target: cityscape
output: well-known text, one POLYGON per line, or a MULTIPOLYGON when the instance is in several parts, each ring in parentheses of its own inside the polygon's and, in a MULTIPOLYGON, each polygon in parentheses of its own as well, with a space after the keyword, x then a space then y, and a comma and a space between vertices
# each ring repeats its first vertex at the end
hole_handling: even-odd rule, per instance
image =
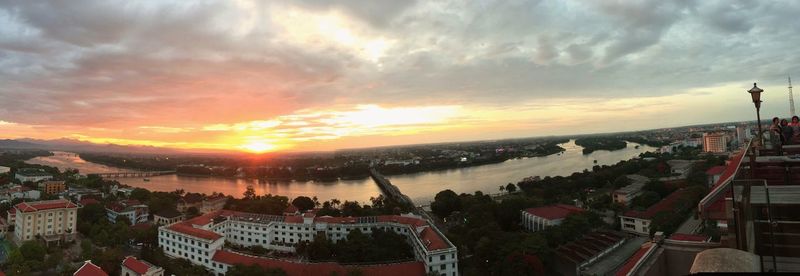
POLYGON ((180 1, 132 2, 84 0, 64 2, 0 1, 0 254, 0 275, 144 276, 183 275, 442 275, 672 276, 717 273, 800 273, 800 215, 800 120, 796 113, 791 76, 800 71, 793 49, 800 3, 785 1, 563 1, 180 1))

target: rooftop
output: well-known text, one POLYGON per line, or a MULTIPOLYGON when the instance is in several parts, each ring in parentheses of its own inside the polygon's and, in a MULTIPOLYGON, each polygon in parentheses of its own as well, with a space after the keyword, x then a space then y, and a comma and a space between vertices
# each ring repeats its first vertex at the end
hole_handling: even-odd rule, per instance
POLYGON ((628 276, 632 272, 635 267, 647 254, 650 250, 655 248, 652 243, 644 243, 638 251, 636 251, 632 257, 628 259, 628 260, 615 274, 615 276, 628 276))
POLYGON ((651 206, 644 211, 631 210, 624 213, 623 216, 644 219, 650 219, 660 212, 664 211, 668 211, 672 209, 687 192, 689 190, 681 189, 674 192, 666 197, 657 203, 651 206))
POLYGON ((139 260, 132 256, 128 256, 123 260, 122 265, 135 272, 139 274, 145 274, 153 265, 147 262, 139 260))
POLYGON ((92 262, 88 260, 72 275, 75 276, 107 276, 109 275, 98 266, 91 263, 92 262))
POLYGON ((668 239, 673 240, 682 241, 701 242, 705 242, 709 240, 709 237, 705 235, 692 234, 676 233, 671 235, 668 239))
POLYGON ((182 214, 178 211, 174 209, 164 209, 155 214, 155 215, 160 217, 167 218, 174 218, 182 216, 182 214))
POLYGON ((177 223, 171 225, 167 227, 167 229, 184 234, 198 238, 206 240, 214 241, 222 238, 222 236, 212 231, 202 229, 191 226, 191 224, 181 223, 177 223))
POLYGON ((585 210, 574 206, 563 204, 558 204, 554 205, 526 209, 523 211, 536 216, 551 220, 556 219, 562 219, 566 217, 571 214, 578 213, 585 211, 585 210))
POLYGON ((723 174, 723 173, 727 167, 725 166, 715 166, 710 168, 706 171, 707 176, 708 175, 719 175, 723 174))
POLYGON ((345 266, 334 262, 312 263, 302 263, 283 260, 264 258, 240 254, 222 250, 217 250, 212 259, 213 261, 230 265, 240 264, 247 265, 257 265, 270 268, 279 268, 285 271, 287 275, 347 275, 350 270, 356 267, 364 275, 387 276, 425 275, 425 268, 423 263, 419 261, 378 265, 345 266))
POLYGON ((16 205, 14 207, 22 212, 32 212, 51 209, 68 208, 77 208, 77 205, 68 200, 62 199, 56 200, 41 201, 29 202, 23 202, 16 205))

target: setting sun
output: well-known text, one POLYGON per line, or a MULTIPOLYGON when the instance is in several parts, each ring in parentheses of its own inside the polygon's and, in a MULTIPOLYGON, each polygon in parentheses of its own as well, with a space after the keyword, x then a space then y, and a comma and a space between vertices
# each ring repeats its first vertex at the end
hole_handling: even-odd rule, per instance
POLYGON ((276 149, 276 146, 272 144, 261 141, 256 141, 246 144, 242 145, 238 148, 240 148, 246 151, 254 153, 262 153, 274 150, 276 149))

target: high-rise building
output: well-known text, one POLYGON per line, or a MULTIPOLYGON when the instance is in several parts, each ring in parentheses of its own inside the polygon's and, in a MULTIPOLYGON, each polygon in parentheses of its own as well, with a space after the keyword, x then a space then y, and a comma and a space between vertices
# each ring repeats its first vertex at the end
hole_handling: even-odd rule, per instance
POLYGON ((723 153, 727 151, 727 145, 728 139, 724 133, 703 133, 703 150, 706 152, 723 153))

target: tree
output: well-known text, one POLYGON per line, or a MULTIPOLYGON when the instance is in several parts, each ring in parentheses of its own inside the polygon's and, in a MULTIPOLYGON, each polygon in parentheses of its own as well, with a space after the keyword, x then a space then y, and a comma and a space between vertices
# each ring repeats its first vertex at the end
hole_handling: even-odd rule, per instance
POLYGON ((230 276, 245 276, 254 275, 277 276, 282 276, 287 275, 285 271, 279 268, 264 268, 258 265, 251 265, 247 266, 239 264, 232 267, 227 271, 225 275, 230 276))
POLYGON ((512 193, 516 192, 517 188, 515 184, 511 183, 508 183, 505 188, 506 191, 510 193, 512 193))
POLYGON ((33 260, 44 261, 46 253, 46 249, 40 242, 31 240, 25 242, 20 246, 19 250, 23 257, 27 260, 33 260))
POLYGON ((299 196, 292 201, 292 204, 302 212, 309 210, 314 208, 316 204, 315 203, 311 198, 304 196, 299 196))
POLYGON ((136 188, 131 191, 130 198, 133 199, 139 200, 141 202, 146 202, 150 199, 151 193, 151 192, 145 189, 140 188, 136 188))
POLYGON ((256 194, 254 187, 252 185, 248 185, 245 192, 243 193, 244 199, 255 199, 257 195, 256 194))
POLYGON ((440 192, 436 194, 434 200, 431 204, 431 208, 432 212, 441 218, 449 216, 453 211, 461 211, 461 201, 458 195, 453 191, 448 189, 440 192))
POLYGON ((187 219, 193 218, 198 216, 200 213, 198 209, 195 207, 193 206, 186 209, 186 213, 187 219))
POLYGON ((506 186, 500 185, 499 188, 499 190, 501 193, 505 191, 506 186))
POLYGON ((634 198, 631 203, 632 207, 641 209, 645 209, 660 201, 662 197, 658 193, 651 191, 643 191, 640 195, 634 198))

